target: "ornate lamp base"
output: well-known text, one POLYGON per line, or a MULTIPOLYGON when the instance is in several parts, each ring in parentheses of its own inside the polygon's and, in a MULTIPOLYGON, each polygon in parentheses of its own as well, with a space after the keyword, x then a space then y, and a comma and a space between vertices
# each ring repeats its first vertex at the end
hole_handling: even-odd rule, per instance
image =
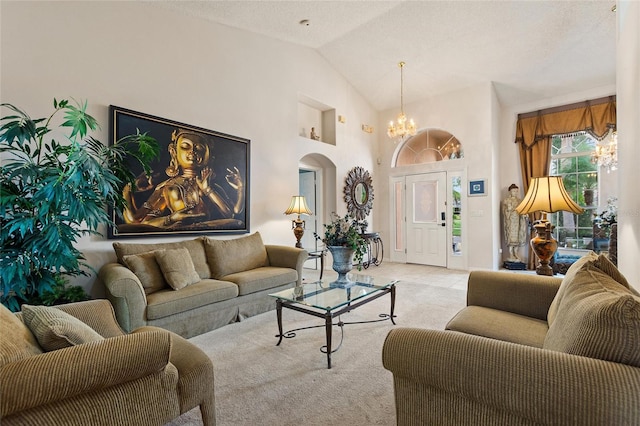
POLYGON ((536 273, 539 275, 546 275, 551 276, 555 274, 552 268, 549 264, 557 249, 557 241, 553 238, 552 233, 554 226, 549 222, 545 220, 538 220, 534 225, 537 234, 531 239, 530 244, 532 248, 539 260, 539 264, 536 268, 536 273))
POLYGON ((297 241, 295 245, 295 247, 299 248, 303 248, 302 244, 301 243, 301 238, 303 237, 304 233, 305 225, 305 221, 300 219, 298 216, 298 219, 292 221, 292 228, 297 241))

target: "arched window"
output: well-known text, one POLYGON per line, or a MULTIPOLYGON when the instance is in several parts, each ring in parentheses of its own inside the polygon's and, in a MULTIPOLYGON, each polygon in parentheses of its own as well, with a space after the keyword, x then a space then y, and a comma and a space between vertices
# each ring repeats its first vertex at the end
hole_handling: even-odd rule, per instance
POLYGON ((435 162, 461 158, 463 157, 463 151, 462 146, 458 139, 450 133, 444 130, 438 129, 427 129, 420 132, 405 142, 398 152, 395 166, 403 166, 435 162))

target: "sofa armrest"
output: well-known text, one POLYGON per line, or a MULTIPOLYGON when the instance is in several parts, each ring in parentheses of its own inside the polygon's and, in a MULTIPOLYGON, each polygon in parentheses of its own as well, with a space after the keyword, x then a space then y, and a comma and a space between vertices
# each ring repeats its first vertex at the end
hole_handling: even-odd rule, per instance
POLYGON ((546 321, 548 311, 562 281, 561 278, 528 274, 491 271, 473 271, 468 275, 467 306, 481 306, 514 313, 546 321))
POLYGON ((45 353, 0 366, 0 389, 3 389, 0 405, 0 411, 3 416, 85 393, 103 389, 160 372, 168 367, 171 348, 170 333, 163 331, 152 332, 120 336, 45 353))
POLYGON ((637 408, 637 396, 640 389, 640 368, 450 331, 403 328, 390 330, 383 347, 382 359, 384 367, 393 373, 396 399, 397 424, 439 424, 443 425, 472 424, 640 424, 640 412, 637 408))
POLYGON ((137 276, 130 270, 126 267, 118 263, 109 263, 102 266, 99 272, 98 276, 104 284, 107 297, 113 306, 117 320, 120 325, 127 333, 139 327, 146 325, 146 317, 147 299, 142 285, 137 276))
POLYGON ((300 286, 302 282, 302 271, 304 262, 308 259, 308 252, 303 249, 280 245, 265 245, 267 252, 270 266, 283 267, 294 269, 296 270, 298 276, 296 285, 300 286))

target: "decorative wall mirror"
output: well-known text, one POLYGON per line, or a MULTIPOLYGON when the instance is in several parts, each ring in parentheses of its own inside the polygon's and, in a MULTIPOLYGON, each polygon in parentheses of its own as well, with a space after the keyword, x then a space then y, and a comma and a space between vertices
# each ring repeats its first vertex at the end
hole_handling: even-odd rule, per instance
POLYGON ((364 220, 371 211, 374 197, 372 183, 372 179, 368 171, 361 167, 357 166, 352 169, 348 174, 345 180, 344 195, 344 199, 347 205, 348 214, 358 220, 364 220))

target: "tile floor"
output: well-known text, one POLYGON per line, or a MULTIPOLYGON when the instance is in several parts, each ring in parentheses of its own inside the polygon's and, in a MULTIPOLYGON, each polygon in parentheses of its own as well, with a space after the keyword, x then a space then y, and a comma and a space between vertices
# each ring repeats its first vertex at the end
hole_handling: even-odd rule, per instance
MULTIPOLYGON (((455 289, 466 290, 469 271, 452 270, 441 267, 437 267, 413 264, 399 263, 384 261, 378 266, 373 265, 366 269, 359 271, 355 267, 352 272, 367 275, 382 277, 388 277, 411 282, 424 282, 436 286, 455 289)), ((303 271, 303 278, 305 282, 311 282, 317 280, 319 276, 319 270, 305 267, 303 271)), ((338 275, 331 269, 330 260, 326 261, 323 277, 334 277, 338 275)), ((312 265, 313 262, 308 262, 307 265, 312 265)))

